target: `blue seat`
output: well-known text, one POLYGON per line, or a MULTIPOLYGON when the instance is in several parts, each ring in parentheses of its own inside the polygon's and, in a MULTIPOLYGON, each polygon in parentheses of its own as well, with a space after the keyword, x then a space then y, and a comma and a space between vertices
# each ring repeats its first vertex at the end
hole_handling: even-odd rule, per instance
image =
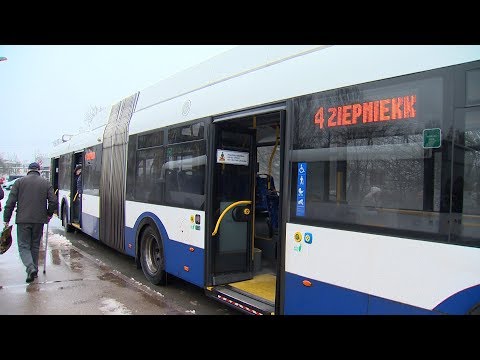
POLYGON ((278 217, 279 197, 277 192, 275 188, 273 177, 271 175, 263 174, 258 174, 256 178, 256 201, 255 206, 256 214, 261 216, 263 215, 268 216, 269 220, 270 233, 272 233, 272 230, 278 230, 278 217), (270 188, 268 188, 268 183, 270 179, 270 188))
POLYGON ((264 212, 268 211, 267 199, 268 185, 268 175, 264 175, 260 174, 256 176, 256 199, 255 204, 256 212, 264 212))
POLYGON ((270 216, 271 226, 274 231, 278 231, 278 225, 279 227, 278 220, 279 198, 279 194, 275 191, 269 191, 267 195, 267 199, 268 211, 270 216))

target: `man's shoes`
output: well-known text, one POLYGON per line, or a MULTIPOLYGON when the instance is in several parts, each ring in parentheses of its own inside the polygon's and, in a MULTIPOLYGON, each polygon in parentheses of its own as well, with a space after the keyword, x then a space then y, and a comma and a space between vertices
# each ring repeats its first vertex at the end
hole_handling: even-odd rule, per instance
POLYGON ((28 283, 32 282, 37 276, 38 278, 38 272, 36 271, 31 271, 28 275, 26 281, 28 283))

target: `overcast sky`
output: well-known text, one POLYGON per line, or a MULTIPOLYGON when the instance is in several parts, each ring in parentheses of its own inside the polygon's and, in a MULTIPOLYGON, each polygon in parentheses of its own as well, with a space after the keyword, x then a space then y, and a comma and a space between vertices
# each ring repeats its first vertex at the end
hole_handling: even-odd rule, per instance
POLYGON ((209 58, 234 47, 230 45, 93 45, 34 45, 8 46, 0 45, 0 56, 9 60, 0 62, 0 153, 6 160, 16 155, 19 160, 26 163, 32 162, 36 153, 49 155, 53 142, 64 134, 73 134, 86 127, 85 118, 92 106, 107 108, 124 98, 182 70, 197 64, 209 58))

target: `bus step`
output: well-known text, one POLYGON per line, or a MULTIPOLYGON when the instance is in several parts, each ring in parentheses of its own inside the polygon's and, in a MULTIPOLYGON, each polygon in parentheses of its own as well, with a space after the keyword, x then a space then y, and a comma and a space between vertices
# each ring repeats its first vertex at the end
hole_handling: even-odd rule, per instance
POLYGON ((211 297, 247 314, 252 315, 274 315, 274 306, 270 305, 258 300, 247 296, 237 291, 233 288, 221 285, 210 288, 206 291, 207 296, 211 297))

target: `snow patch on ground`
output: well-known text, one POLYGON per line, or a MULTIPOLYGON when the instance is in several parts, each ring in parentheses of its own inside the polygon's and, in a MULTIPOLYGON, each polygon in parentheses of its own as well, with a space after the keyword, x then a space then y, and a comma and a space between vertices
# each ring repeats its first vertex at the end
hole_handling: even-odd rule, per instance
POLYGON ((64 236, 59 234, 55 234, 49 231, 48 235, 48 239, 45 238, 45 233, 43 236, 43 241, 44 243, 46 239, 47 241, 49 246, 51 246, 68 247, 72 245, 70 241, 64 236))
POLYGON ((78 240, 78 244, 79 243, 85 247, 88 248, 89 246, 87 243, 82 240, 78 240))
POLYGON ((152 289, 144 284, 135 280, 134 278, 129 278, 137 285, 143 287, 153 292, 162 297, 164 297, 165 296, 161 293, 157 291, 152 289))
POLYGON ((104 298, 102 301, 102 305, 99 309, 101 310, 104 315, 131 315, 132 311, 127 308, 121 303, 114 299, 108 298, 104 298))

